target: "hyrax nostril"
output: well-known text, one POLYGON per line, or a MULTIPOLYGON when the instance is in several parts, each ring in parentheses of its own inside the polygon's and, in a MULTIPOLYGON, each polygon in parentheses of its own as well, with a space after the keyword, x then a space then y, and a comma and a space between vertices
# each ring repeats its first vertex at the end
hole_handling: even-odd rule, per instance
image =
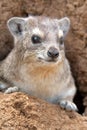
POLYGON ((47 53, 48 56, 52 58, 57 58, 59 55, 58 49, 57 49, 54 47, 50 47, 47 53))

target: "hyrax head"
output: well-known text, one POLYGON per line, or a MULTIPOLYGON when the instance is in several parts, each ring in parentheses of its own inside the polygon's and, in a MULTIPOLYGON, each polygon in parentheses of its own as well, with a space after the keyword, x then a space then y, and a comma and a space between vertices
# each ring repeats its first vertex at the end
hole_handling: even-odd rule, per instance
POLYGON ((70 25, 70 20, 66 17, 63 18, 59 20, 57 19, 53 19, 46 17, 28 16, 30 17, 26 18, 14 17, 9 20, 8 20, 7 24, 10 31, 14 38, 15 43, 15 47, 19 46, 23 49, 25 50, 23 56, 24 54, 24 58, 28 60, 29 59, 33 59, 31 60, 40 63, 48 64, 49 63, 57 63, 62 62, 65 56, 64 49, 64 39, 69 29, 70 25))

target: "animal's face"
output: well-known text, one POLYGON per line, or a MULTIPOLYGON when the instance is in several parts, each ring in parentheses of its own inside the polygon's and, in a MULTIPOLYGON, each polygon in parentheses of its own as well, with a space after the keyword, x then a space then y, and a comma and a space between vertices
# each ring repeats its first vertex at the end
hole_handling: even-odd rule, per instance
POLYGON ((22 44, 20 45, 26 50, 24 55, 27 59, 31 57, 33 58, 31 59, 38 62, 42 62, 46 64, 51 63, 57 63, 61 62, 64 58, 65 54, 64 47, 64 39, 69 29, 70 23, 69 19, 67 18, 66 17, 59 20, 57 19, 51 19, 47 17, 35 17, 31 16, 27 18, 20 18, 16 17, 12 18, 8 21, 8 26, 10 31, 14 37, 15 41, 15 46, 18 46, 18 44, 22 44))

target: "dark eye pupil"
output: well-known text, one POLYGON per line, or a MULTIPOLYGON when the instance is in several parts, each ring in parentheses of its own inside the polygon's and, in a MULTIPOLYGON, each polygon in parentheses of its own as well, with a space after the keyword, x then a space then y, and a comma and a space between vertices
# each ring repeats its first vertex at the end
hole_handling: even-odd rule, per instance
POLYGON ((61 36, 60 41, 61 46, 64 42, 63 38, 61 36))
POLYGON ((41 43, 41 38, 39 36, 33 35, 32 37, 32 41, 34 44, 39 43, 41 43))

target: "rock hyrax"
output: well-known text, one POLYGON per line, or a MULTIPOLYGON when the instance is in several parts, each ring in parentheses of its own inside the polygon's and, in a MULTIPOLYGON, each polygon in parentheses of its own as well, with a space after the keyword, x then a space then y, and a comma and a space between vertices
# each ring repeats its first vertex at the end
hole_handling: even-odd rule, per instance
POLYGON ((5 60, 0 63, 0 78, 1 76, 0 90, 6 93, 9 93, 17 91, 21 91, 45 100, 49 102, 57 104, 58 103, 62 107, 68 110, 77 110, 76 106, 73 102, 73 98, 75 94, 76 90, 75 84, 71 72, 69 63, 65 55, 64 44, 64 39, 68 31, 70 26, 70 22, 69 18, 65 17, 61 19, 52 19, 47 17, 35 16, 29 16, 28 18, 24 18, 16 17, 11 18, 7 23, 9 29, 14 38, 14 47, 10 53, 6 58, 5 60))

